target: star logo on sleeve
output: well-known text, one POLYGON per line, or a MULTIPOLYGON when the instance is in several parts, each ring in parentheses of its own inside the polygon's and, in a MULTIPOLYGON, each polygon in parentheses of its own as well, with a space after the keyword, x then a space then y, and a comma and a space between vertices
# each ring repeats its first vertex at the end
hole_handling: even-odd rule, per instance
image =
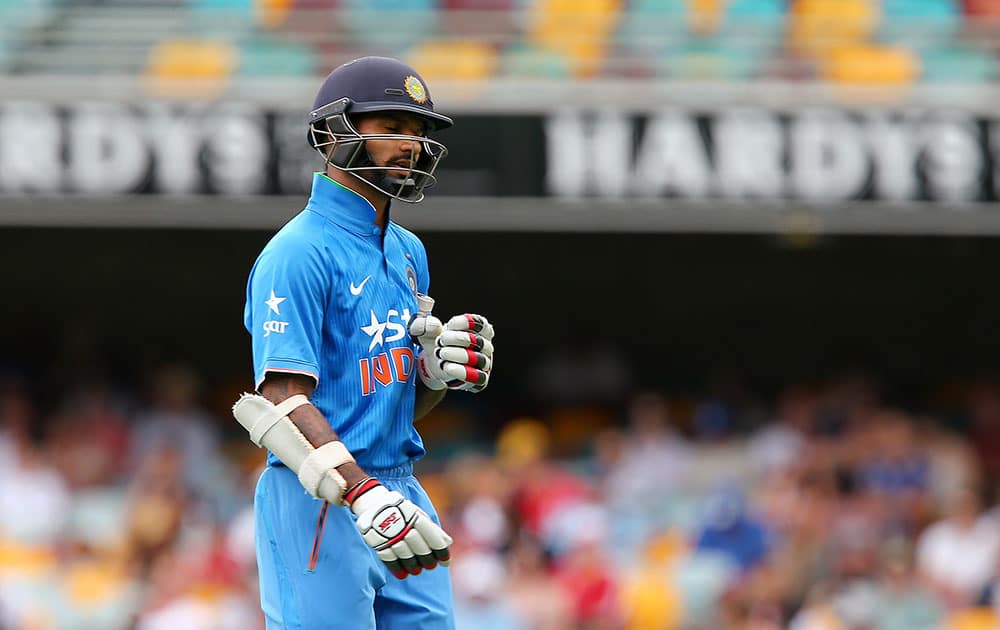
POLYGON ((372 309, 370 312, 371 323, 366 326, 362 326, 361 330, 371 337, 371 341, 369 347, 369 351, 373 350, 376 345, 382 346, 384 343, 384 334, 386 326, 388 322, 380 322, 372 309))
POLYGON ((272 311, 276 314, 280 315, 279 305, 288 298, 281 297, 277 297, 272 288, 270 294, 270 298, 264 302, 269 308, 272 311))

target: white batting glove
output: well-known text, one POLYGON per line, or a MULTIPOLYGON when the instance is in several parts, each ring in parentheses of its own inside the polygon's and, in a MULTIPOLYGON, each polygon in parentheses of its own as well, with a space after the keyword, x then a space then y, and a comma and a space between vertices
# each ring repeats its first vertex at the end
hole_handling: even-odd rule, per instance
POLYGON ((397 579, 404 579, 409 575, 419 575, 424 569, 431 570, 441 564, 445 566, 449 564, 452 538, 422 510, 398 492, 389 490, 372 477, 357 485, 345 494, 345 500, 358 518, 356 525, 366 543, 374 549, 379 557, 397 579))
POLYGON ((410 323, 410 334, 422 346, 423 351, 417 361, 418 371, 427 389, 438 390, 446 388, 476 393, 485 389, 488 384, 493 362, 494 347, 492 343, 494 328, 484 316, 473 314, 456 315, 447 322, 440 333, 433 337, 430 333, 437 318, 431 315, 418 314, 410 323))

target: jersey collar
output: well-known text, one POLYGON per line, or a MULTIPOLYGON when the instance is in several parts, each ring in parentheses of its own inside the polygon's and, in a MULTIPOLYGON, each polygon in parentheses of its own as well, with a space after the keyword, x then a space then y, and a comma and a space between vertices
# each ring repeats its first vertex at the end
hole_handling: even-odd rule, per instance
POLYGON ((314 174, 311 196, 306 207, 356 234, 377 236, 381 234, 381 230, 375 223, 376 210, 370 202, 358 193, 336 182, 320 171, 314 174))

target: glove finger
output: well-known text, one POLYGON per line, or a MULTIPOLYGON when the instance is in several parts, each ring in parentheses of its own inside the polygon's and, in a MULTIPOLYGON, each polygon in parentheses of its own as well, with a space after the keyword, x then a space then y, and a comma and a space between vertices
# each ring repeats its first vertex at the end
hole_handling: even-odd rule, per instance
POLYGON ((464 391, 472 393, 478 393, 482 391, 487 387, 489 380, 489 374, 487 372, 485 381, 481 383, 469 383, 467 382, 456 388, 460 391, 464 391))
POLYGON ((429 342, 435 338, 443 331, 444 327, 440 319, 432 315, 423 315, 418 313, 412 317, 407 325, 408 332, 411 337, 422 343, 429 342))
POLYGON ((396 553, 391 547, 386 547, 381 549, 377 549, 376 552, 379 558, 383 562, 387 564, 394 563, 398 563, 399 559, 396 553))
POLYGON ((450 565, 450 548, 439 550, 432 550, 433 555, 437 560, 440 565, 446 567, 450 565))
POLYGON ((414 529, 418 531, 439 564, 443 566, 449 566, 450 562, 450 547, 454 540, 444 530, 428 517, 425 515, 414 523, 414 529))
POLYGON ((407 578, 410 574, 402 565, 398 560, 388 562, 382 561, 395 578, 403 580, 407 578))
POLYGON ((438 525, 426 515, 423 515, 413 522, 413 527, 420 535, 430 550, 436 552, 447 549, 453 543, 453 539, 438 525))
POLYGON ((438 564, 437 560, 432 551, 421 535, 418 530, 414 529, 406 536, 406 541, 411 550, 416 554, 416 558, 419 564, 424 568, 429 570, 435 568, 438 564))
POLYGON ((489 371, 492 366, 492 358, 486 355, 467 348, 458 348, 449 346, 435 349, 435 356, 441 360, 468 365, 484 371, 489 371))
POLYGON ((406 540, 401 540, 391 547, 399 559, 399 561, 405 571, 411 575, 417 575, 422 571, 422 567, 413 551, 409 546, 406 540))
POLYGON ((396 555, 394 551, 390 548, 385 548, 375 551, 379 558, 396 578, 400 579, 404 579, 409 575, 396 555))
POLYGON ((446 325, 446 329, 458 331, 469 331, 480 335, 490 340, 494 338, 494 328, 486 317, 476 314, 463 314, 452 317, 446 325))
POLYGON ((494 355, 494 346, 490 340, 482 336, 466 332, 445 330, 436 338, 436 345, 439 347, 448 347, 469 348, 489 356, 494 355))
POLYGON ((449 378, 445 382, 448 387, 452 389, 457 389, 468 383, 475 385, 485 385, 488 381, 489 373, 469 366, 450 362, 442 362, 441 367, 442 372, 449 378))

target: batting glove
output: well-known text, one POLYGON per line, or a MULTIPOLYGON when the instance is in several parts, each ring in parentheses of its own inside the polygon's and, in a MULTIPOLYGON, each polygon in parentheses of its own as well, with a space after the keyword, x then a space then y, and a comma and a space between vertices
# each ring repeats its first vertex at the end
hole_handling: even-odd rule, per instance
POLYGON ((454 316, 442 328, 438 334, 432 334, 440 320, 433 316, 420 314, 410 321, 410 334, 424 349, 417 361, 418 371, 427 389, 438 390, 446 388, 476 393, 485 389, 488 384, 493 362, 494 347, 492 343, 494 328, 486 318, 480 315, 468 314, 454 316))
POLYGON ((434 569, 439 563, 445 566, 449 565, 452 538, 422 510, 398 492, 389 490, 375 479, 368 478, 345 493, 345 501, 357 517, 356 526, 367 544, 375 550, 378 556, 396 578, 404 579, 409 575, 418 575, 425 569, 434 569))

